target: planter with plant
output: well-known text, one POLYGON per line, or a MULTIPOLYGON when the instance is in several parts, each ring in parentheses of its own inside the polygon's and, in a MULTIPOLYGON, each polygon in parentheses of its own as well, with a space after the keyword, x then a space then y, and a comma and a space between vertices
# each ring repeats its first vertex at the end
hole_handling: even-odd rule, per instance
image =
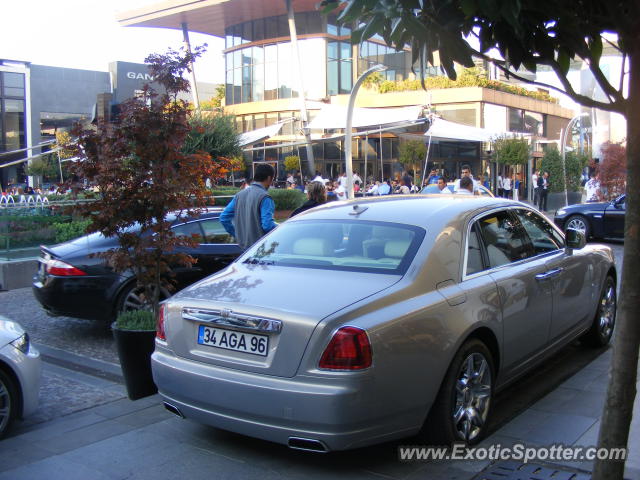
POLYGON ((156 325, 155 318, 152 312, 147 310, 132 310, 121 313, 112 325, 112 329, 129 398, 134 400, 155 394, 157 390, 152 377, 150 358, 155 346, 156 325))
POLYGON ((550 147, 545 153, 541 163, 541 172, 549 171, 549 191, 547 209, 552 211, 565 205, 565 200, 567 204, 573 204, 580 203, 581 197, 581 178, 583 169, 588 165, 589 155, 574 151, 565 153, 565 161, 563 166, 562 158, 560 153, 556 147, 550 147), (565 199, 565 190, 566 188, 567 194, 565 199))
MULTIPOLYGON (((176 236, 171 228, 173 222, 196 216, 206 205, 210 195, 204 179, 221 177, 229 171, 227 159, 222 157, 212 158, 208 151, 185 151, 185 142, 192 128, 203 128, 189 126, 189 105, 177 96, 188 89, 188 81, 182 78, 203 48, 197 47, 193 54, 170 50, 164 55, 153 54, 146 59, 150 73, 161 88, 162 94, 145 84, 140 97, 130 99, 120 104, 118 115, 111 123, 100 119, 96 129, 75 128, 74 134, 78 139, 77 155, 81 160, 70 167, 77 178, 85 179, 98 187, 93 202, 75 206, 90 222, 86 230, 118 238, 118 247, 99 254, 117 272, 130 271, 135 274, 141 308, 149 311, 140 318, 157 316, 160 302, 172 288, 172 268, 179 266, 190 267, 196 260, 184 252, 184 248, 193 248, 198 244, 195 236, 176 236)), ((122 360, 126 352, 134 354, 144 352, 147 359, 151 352, 142 340, 133 340, 118 348, 122 360)), ((122 361, 125 378, 130 363, 122 361)))

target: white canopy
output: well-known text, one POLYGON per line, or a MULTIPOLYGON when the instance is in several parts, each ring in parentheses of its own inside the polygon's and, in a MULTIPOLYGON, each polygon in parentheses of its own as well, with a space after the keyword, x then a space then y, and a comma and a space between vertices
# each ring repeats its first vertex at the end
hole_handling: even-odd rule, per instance
MULTIPOLYGON (((404 123, 418 119, 422 111, 422 106, 411 106, 400 108, 354 108, 352 120, 352 126, 355 128, 394 124, 395 123, 404 123)), ((328 104, 323 106, 316 116, 309 124, 309 129, 344 129, 346 126, 347 107, 340 105, 334 105, 328 104)))
POLYGON ((285 122, 281 122, 262 128, 254 130, 241 134, 239 138, 239 143, 241 147, 254 144, 262 141, 279 133, 282 127, 285 122))
POLYGON ((512 132, 503 132, 491 130, 483 128, 469 126, 452 122, 439 118, 435 118, 432 122, 429 128, 424 135, 436 138, 465 141, 488 142, 499 136, 511 136, 516 135, 512 132))

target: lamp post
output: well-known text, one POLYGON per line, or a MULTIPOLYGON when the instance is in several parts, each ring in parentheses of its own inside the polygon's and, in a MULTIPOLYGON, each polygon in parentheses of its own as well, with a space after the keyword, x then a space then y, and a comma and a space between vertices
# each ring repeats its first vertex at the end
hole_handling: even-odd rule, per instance
POLYGON ((385 70, 388 68, 380 63, 367 70, 358 78, 351 91, 348 105, 345 132, 345 158, 347 178, 347 199, 354 199, 352 159, 352 150, 351 146, 352 138, 352 119, 356 96, 359 88, 366 77, 374 72, 380 72, 385 70))
POLYGON ((562 165, 563 167, 565 198, 565 206, 569 205, 568 204, 568 200, 567 177, 566 173, 565 150, 565 146, 566 142, 567 132, 570 132, 576 122, 585 116, 590 116, 585 112, 580 114, 573 117, 569 122, 565 130, 561 131, 561 145, 560 145, 562 165))

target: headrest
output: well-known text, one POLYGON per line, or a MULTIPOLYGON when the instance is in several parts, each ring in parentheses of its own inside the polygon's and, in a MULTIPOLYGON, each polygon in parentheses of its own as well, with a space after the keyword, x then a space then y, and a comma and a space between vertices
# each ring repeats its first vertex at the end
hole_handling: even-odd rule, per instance
POLYGON ((329 242, 325 239, 321 238, 302 238, 297 240, 296 240, 293 246, 293 253, 298 255, 321 256, 330 256, 332 252, 329 242))
POLYGON ((386 242, 384 248, 384 256, 394 258, 402 258, 405 254, 410 245, 411 241, 398 240, 386 242))

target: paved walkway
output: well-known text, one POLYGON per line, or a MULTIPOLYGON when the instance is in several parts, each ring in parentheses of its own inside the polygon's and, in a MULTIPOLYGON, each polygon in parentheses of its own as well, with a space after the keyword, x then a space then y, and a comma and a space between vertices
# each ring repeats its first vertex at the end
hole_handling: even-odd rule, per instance
MULTIPOLYGON (((123 397, 124 392, 116 377, 91 380, 100 388, 112 395, 111 401, 45 423, 19 426, 20 434, 0 442, 0 480, 63 479, 187 479, 235 478, 264 480, 273 478, 288 479, 302 478, 317 479, 340 477, 359 479, 470 479, 490 465, 487 461, 399 462, 396 448, 404 442, 391 443, 348 452, 339 452, 326 455, 297 452, 282 446, 218 430, 179 419, 164 410, 157 395, 133 402, 123 397)), ((611 354, 610 349, 485 440, 483 446, 500 444, 503 448, 520 442, 530 446, 547 446, 555 444, 595 446, 607 380, 607 371, 611 354)), ((640 480, 640 400, 637 399, 630 443, 630 457, 627 462, 626 478, 640 480)), ((570 467, 591 470, 591 463, 567 463, 570 467)), ((64 367, 48 366, 53 370, 64 367)))

